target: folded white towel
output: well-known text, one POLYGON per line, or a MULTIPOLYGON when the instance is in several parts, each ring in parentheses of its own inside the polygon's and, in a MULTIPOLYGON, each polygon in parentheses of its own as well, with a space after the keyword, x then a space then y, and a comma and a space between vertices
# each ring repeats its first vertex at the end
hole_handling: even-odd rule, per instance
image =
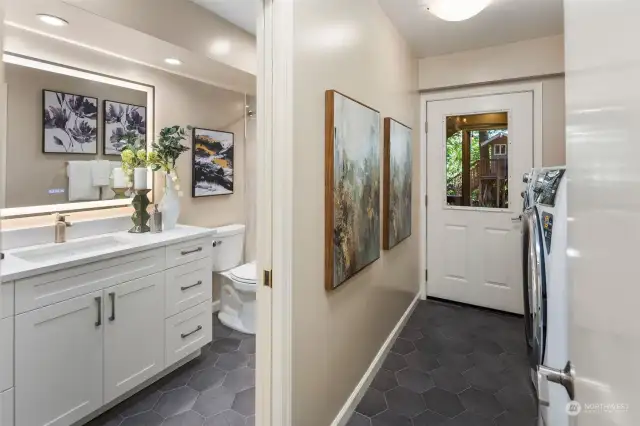
POLYGON ((69 180, 69 189, 68 191, 69 201, 91 201, 100 199, 100 188, 93 185, 92 176, 92 167, 90 161, 68 161, 67 172, 69 180))
POLYGON ((109 185, 109 180, 111 172, 110 162, 105 160, 90 160, 91 166, 92 184, 97 187, 109 185))

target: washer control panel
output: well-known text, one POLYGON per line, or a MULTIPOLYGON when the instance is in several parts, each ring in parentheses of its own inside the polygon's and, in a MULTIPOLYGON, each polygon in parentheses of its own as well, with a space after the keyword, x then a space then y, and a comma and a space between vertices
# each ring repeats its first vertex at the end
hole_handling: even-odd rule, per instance
POLYGON ((553 214, 549 213, 543 211, 541 216, 543 231, 547 253, 548 255, 550 252, 553 227, 553 214))
POLYGON ((539 204, 551 206, 555 206, 555 199, 558 188, 565 171, 564 169, 554 169, 550 170, 545 170, 538 174, 535 181, 532 185, 533 193, 535 202, 539 204))

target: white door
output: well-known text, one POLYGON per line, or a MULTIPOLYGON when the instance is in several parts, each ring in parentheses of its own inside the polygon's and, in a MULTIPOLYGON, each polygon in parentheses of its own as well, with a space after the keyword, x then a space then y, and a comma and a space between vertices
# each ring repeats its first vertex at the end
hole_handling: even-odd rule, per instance
POLYGON ((107 403, 145 381, 164 369, 164 273, 159 273, 132 281, 104 290, 105 309, 103 314, 105 327, 104 352, 104 402, 107 403))
MULTIPOLYGON (((637 18, 640 14, 640 3, 636 0, 622 0, 615 2, 615 8, 609 0, 564 0, 567 125, 568 229, 568 273, 570 316, 569 356, 575 368, 575 404, 571 424, 578 426, 635 426, 640 424, 640 367, 640 323, 638 316, 640 295, 638 259, 640 188, 640 147, 637 136, 639 111, 640 86, 627 83, 640 75, 640 51, 635 47, 640 34, 637 18)), ((548 387, 561 387, 553 382, 548 387)))
POLYGON ((428 296, 523 314, 520 221, 512 221, 522 213, 522 175, 533 167, 533 92, 507 94, 427 102, 427 192, 428 196, 427 219, 427 242, 428 296))
POLYGON ((102 315, 103 305, 102 292, 96 292, 18 315, 15 321, 15 415, 16 426, 66 426, 74 423, 102 406, 103 402, 103 326, 102 315))

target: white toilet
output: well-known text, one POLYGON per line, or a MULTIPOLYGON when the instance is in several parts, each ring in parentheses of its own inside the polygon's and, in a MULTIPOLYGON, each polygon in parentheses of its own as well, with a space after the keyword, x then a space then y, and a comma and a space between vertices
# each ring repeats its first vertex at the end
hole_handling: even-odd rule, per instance
POLYGON ((240 224, 226 226, 214 229, 215 233, 213 241, 212 260, 212 270, 221 277, 221 305, 218 317, 223 324, 235 330, 248 334, 255 334, 256 324, 256 301, 257 279, 255 262, 242 264, 245 226, 240 224))

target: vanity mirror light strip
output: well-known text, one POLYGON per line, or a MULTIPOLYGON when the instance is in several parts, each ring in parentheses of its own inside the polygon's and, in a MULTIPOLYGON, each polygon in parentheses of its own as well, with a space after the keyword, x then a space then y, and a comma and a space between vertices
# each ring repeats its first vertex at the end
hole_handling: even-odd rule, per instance
MULTIPOLYGON (((2 57, 4 62, 75 77, 141 91, 147 93, 147 117, 154 118, 154 87, 108 76, 26 57, 8 52, 4 52, 2 57)), ((25 217, 58 213, 112 208, 126 206, 131 204, 131 199, 120 199, 118 200, 106 200, 34 206, 7 208, 0 209, 0 218, 4 219, 25 217)), ((151 148, 154 132, 154 120, 147 119, 147 149, 151 148)), ((153 202, 153 172, 148 170, 148 181, 152 187, 151 197, 153 202)), ((4 205, 4 199, 2 199, 0 205, 4 205)))

